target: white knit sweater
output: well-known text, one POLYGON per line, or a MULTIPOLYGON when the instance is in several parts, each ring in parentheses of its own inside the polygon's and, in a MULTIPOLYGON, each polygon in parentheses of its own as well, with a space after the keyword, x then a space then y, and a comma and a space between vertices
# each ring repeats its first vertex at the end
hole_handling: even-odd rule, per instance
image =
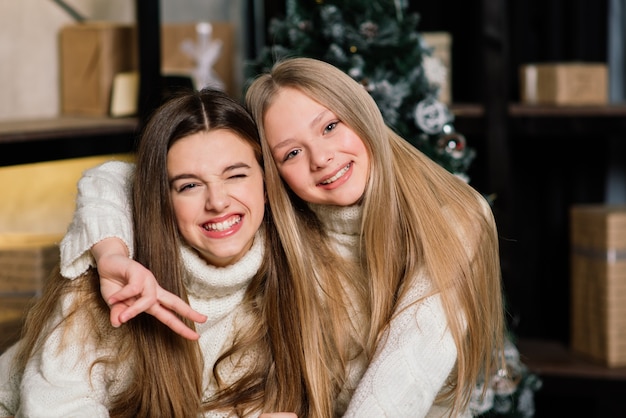
MULTIPOLYGON (((436 294, 405 310, 394 319, 385 339, 380 343, 372 362, 367 368, 360 362, 352 362, 346 389, 342 395, 349 397, 353 387, 357 386, 344 417, 348 418, 411 417, 444 417, 450 412, 447 406, 434 404, 434 400, 452 369, 456 360, 456 348, 448 329, 440 299, 436 294)), ((132 237, 123 231, 133 230, 128 201, 123 191, 128 191, 128 174, 132 168, 128 163, 108 163, 87 172, 80 182, 76 214, 70 229, 76 235, 74 239, 65 238, 61 244, 62 272, 66 277, 75 277, 95 263, 88 250, 96 242, 107 237, 115 236, 122 239, 133 254, 132 237)), ((360 206, 342 207, 311 205, 333 240, 336 250, 342 257, 355 259, 359 257, 358 248, 362 212, 360 206)), ((429 291, 430 282, 427 277, 421 276, 415 279, 414 284, 397 309, 402 309, 429 291)), ((338 410, 344 410, 348 399, 338 402, 338 410)))
MULTIPOLYGON (((434 404, 435 397, 442 388, 455 363, 457 352, 452 336, 447 327, 447 322, 439 296, 434 295, 417 304, 411 306, 395 317, 386 335, 377 348, 375 355, 358 384, 344 418, 377 418, 386 417, 390 418, 445 417, 451 412, 447 406, 434 404)), ((320 205, 309 205, 321 221, 340 255, 347 258, 358 259, 359 237, 362 215, 361 206, 340 207, 320 205)), ((399 311, 428 292, 430 288, 430 280, 424 274, 416 278, 413 285, 398 307, 399 311)), ((467 412, 463 417, 471 415, 467 412)))
MULTIPOLYGON (((18 417, 108 417, 107 408, 113 395, 124 388, 126 374, 124 366, 117 369, 96 366, 89 383, 89 368, 94 359, 104 353, 92 342, 86 339, 80 329, 69 329, 61 328, 53 332, 46 342, 43 350, 30 360, 21 379, 19 397, 15 392, 15 385, 19 378, 7 370, 15 349, 8 350, 0 360, 0 416, 14 414, 18 417), (61 335, 66 330, 78 343, 69 346, 59 354, 57 350, 61 335)), ((228 267, 218 268, 209 265, 188 247, 181 247, 181 256, 185 271, 185 283, 188 290, 191 307, 209 318, 205 323, 196 325, 200 335, 199 344, 204 357, 204 397, 214 395, 216 387, 211 370, 222 349, 231 345, 233 334, 233 323, 239 315, 243 315, 241 303, 248 284, 261 265, 264 255, 264 245, 261 233, 256 235, 252 249, 238 262, 228 267)), ((111 228, 111 234, 105 233, 99 219, 92 219, 89 207, 111 205, 104 192, 121 202, 127 200, 124 194, 128 188, 115 188, 92 170, 85 175, 90 181, 80 183, 81 195, 78 204, 80 208, 62 243, 61 270, 75 277, 85 271, 88 265, 94 265, 88 250, 92 245, 107 236, 119 236, 128 244, 132 243, 131 215, 126 205, 118 206, 122 209, 115 214, 109 212, 106 228, 111 228), (90 202, 88 195, 94 192, 100 202, 90 202), (90 188, 97 183, 98 188, 89 190, 83 189, 88 182, 90 188)), ((104 169, 115 179, 125 181, 117 184, 125 184, 131 167, 127 163, 108 163, 104 169)), ((70 300, 60 302, 56 318, 51 318, 51 323, 56 323, 64 314, 70 300)), ((227 414, 207 413, 204 417, 221 417, 227 414)), ((95 214, 102 213, 96 209, 95 214)))

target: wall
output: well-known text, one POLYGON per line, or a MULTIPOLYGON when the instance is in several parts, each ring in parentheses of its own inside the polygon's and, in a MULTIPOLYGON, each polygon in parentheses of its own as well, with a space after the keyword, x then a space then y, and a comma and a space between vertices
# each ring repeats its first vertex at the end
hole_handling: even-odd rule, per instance
MULTIPOLYGON (((59 103, 57 33, 61 27, 74 22, 70 15, 51 0, 0 0, 0 77, 0 120, 21 119, 56 116, 59 111, 59 103)), ((126 0, 74 0, 69 3, 86 16, 92 16, 96 19, 123 21, 127 22, 134 19, 133 2, 126 0)))
MULTIPOLYGON (((65 25, 74 23, 74 19, 52 0, 0 0, 0 121, 7 120, 52 117, 59 115, 59 73, 57 33, 65 25)), ((212 0, 161 0, 161 20, 176 22, 205 20, 229 20, 235 24, 237 33, 242 32, 244 1, 212 0)), ((107 20, 126 23, 134 21, 135 2, 130 0, 66 0, 66 2, 89 19, 98 20, 107 20)), ((240 56, 244 46, 236 41, 236 54, 240 56)), ((236 60, 239 66, 242 60, 236 60)), ((246 37, 239 36, 240 41, 246 37)))

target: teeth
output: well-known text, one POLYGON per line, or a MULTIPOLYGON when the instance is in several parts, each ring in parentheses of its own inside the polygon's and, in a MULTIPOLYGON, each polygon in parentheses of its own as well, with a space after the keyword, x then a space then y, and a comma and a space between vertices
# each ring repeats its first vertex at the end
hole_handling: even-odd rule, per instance
POLYGON ((230 228, 241 221, 241 217, 240 216, 236 216, 228 220, 217 223, 209 223, 204 225, 204 229, 208 230, 209 231, 223 231, 230 228))
POLYGON ((349 170, 350 166, 350 164, 348 164, 348 165, 338 172, 332 177, 322 182, 322 184, 329 184, 335 181, 341 177, 349 170))

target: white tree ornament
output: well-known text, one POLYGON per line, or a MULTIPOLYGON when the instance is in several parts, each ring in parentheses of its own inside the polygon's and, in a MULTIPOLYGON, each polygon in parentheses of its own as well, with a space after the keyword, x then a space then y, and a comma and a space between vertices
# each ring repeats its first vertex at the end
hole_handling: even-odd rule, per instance
POLYGON ((220 55, 223 43, 220 39, 211 39, 213 30, 212 24, 205 22, 199 22, 196 26, 197 39, 196 42, 188 39, 182 42, 180 47, 182 51, 193 59, 196 64, 195 68, 192 72, 194 87, 198 90, 206 87, 210 87, 225 90, 225 85, 219 76, 214 70, 213 67, 220 55))

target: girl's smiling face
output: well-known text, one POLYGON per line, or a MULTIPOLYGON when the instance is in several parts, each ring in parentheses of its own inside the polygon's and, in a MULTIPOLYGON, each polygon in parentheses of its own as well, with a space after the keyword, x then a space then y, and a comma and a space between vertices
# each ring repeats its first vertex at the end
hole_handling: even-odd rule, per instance
POLYGON ((250 145, 231 131, 222 129, 205 132, 200 132, 180 139, 171 146, 167 156, 167 168, 170 187, 170 195, 180 233, 190 246, 197 250, 208 263, 220 267, 232 264, 237 261, 251 248, 255 235, 263 220, 265 208, 264 182, 262 170, 250 145))
POLYGON ((354 204, 359 201, 365 190, 368 178, 369 156, 363 141, 330 110, 294 88, 282 88, 274 98, 264 116, 265 137, 282 178, 298 196, 309 203, 345 206, 354 204))

